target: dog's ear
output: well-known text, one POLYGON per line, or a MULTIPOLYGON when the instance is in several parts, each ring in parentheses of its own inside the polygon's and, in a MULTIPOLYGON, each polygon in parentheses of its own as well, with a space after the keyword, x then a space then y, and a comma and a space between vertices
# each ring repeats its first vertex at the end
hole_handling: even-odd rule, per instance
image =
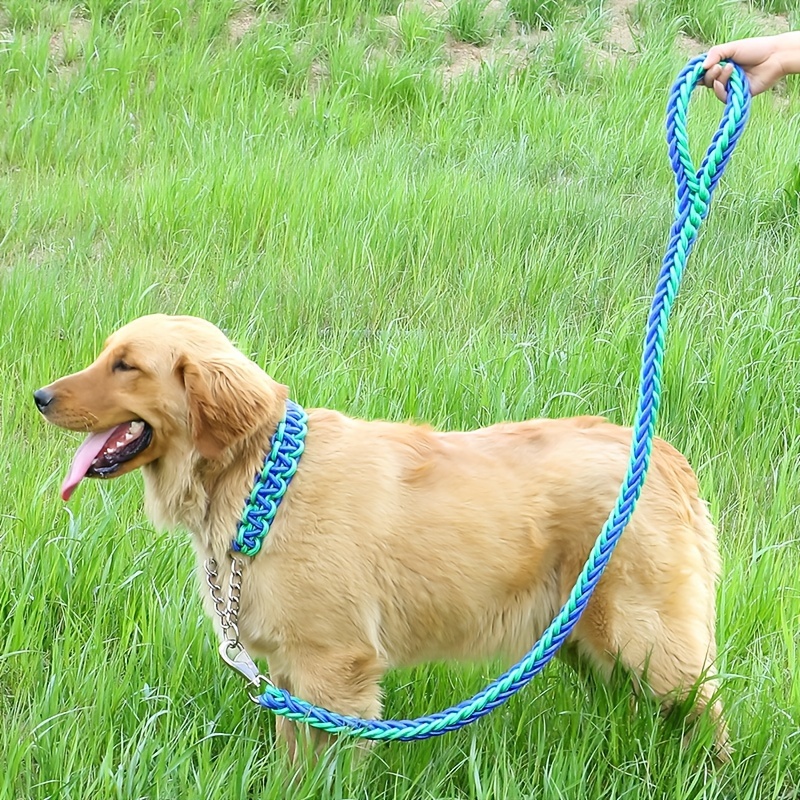
POLYGON ((254 363, 238 353, 234 356, 222 355, 195 359, 183 356, 176 363, 176 373, 183 382, 186 392, 190 429, 196 448, 207 459, 219 459, 226 450, 264 425, 276 426, 284 414, 288 388, 274 381, 254 363))

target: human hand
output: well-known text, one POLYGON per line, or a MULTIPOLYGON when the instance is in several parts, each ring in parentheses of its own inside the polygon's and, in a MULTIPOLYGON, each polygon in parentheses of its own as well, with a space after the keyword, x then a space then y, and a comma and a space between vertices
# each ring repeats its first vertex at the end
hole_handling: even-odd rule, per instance
POLYGON ((712 47, 709 51, 703 65, 706 72, 702 80, 705 86, 712 89, 720 100, 725 102, 727 95, 727 83, 733 71, 733 65, 729 63, 722 65, 720 61, 729 60, 736 62, 746 73, 752 94, 756 95, 768 89, 787 74, 800 72, 800 31, 771 36, 757 37, 739 40, 712 47))

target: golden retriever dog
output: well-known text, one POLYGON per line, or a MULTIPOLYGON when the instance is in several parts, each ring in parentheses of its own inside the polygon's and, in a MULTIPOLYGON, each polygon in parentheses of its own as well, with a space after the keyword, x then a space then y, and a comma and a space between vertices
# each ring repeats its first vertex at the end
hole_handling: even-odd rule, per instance
MULTIPOLYGON (((527 651, 565 601, 614 502, 627 467, 632 431, 593 417, 507 422, 468 432, 440 432, 421 425, 355 419, 329 409, 309 409, 305 451, 260 553, 244 559, 239 627, 242 642, 250 654, 267 658, 274 683, 313 703, 347 715, 381 717, 381 677, 392 667, 444 659, 518 658, 527 651)), ((158 526, 181 526, 190 532, 203 585, 203 563, 210 557, 225 566, 242 509, 284 410, 289 390, 240 353, 214 324, 193 317, 154 315, 137 319, 110 336, 95 363, 34 393, 39 410, 55 425, 91 434, 77 452, 61 491, 66 500, 83 477, 115 477, 142 468, 147 516, 158 526)), ((715 680, 715 589, 720 567, 716 536, 686 458, 662 440, 656 439, 649 476, 632 519, 586 611, 567 642, 568 650, 607 677, 618 661, 667 707, 694 694, 693 715, 707 708, 715 725, 717 754, 727 757, 727 738, 715 680)), ((294 754, 296 732, 292 723, 278 719, 278 732, 294 754)), ((222 587, 227 596, 227 569, 220 568, 222 587)), ((216 620, 207 591, 202 592, 208 612, 216 620)))

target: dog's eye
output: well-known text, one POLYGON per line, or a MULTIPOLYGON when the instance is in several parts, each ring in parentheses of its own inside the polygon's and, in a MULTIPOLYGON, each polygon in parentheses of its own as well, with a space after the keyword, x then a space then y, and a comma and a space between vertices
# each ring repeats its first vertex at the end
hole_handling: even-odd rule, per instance
POLYGON ((113 366, 113 371, 135 371, 137 368, 129 364, 122 359, 118 359, 113 366))

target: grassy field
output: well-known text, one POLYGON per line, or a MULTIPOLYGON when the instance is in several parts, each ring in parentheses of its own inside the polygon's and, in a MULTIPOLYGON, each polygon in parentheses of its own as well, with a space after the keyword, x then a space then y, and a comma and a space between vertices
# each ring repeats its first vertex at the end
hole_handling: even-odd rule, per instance
MULTIPOLYGON (((471 427, 496 420, 592 413, 626 424, 632 419, 643 325, 671 218, 673 189, 662 137, 667 90, 688 57, 720 39, 798 26, 795 2, 543 0, 427 2, 398 8, 393 0, 281 0, 246 6, 227 0, 88 0, 81 6, 41 0, 6 0, 0 14, 0 476, 0 798, 593 798, 794 798, 800 796, 800 389, 800 215, 798 205, 800 91, 793 81, 754 101, 751 123, 720 186, 674 313, 659 433, 688 454, 718 523, 724 562, 718 621, 723 691, 736 752, 732 765, 714 769, 699 741, 684 750, 680 720, 662 720, 650 702, 631 709, 626 686, 597 687, 556 664, 509 704, 473 728, 422 744, 381 746, 355 767, 346 748, 293 784, 273 744, 273 720, 247 701, 240 681, 219 664, 210 624, 201 612, 187 535, 154 531, 142 515, 140 477, 83 485, 67 508, 56 491, 79 438, 44 425, 32 403, 31 390, 89 362, 110 330, 144 312, 192 313, 212 319, 307 406, 326 405, 357 415, 428 421, 444 428, 471 427)), ((497 674, 498 664, 436 666, 393 674, 387 681, 387 715, 407 717, 438 710, 464 698, 497 674)), ((691 130, 702 153, 722 107, 706 92, 694 100, 691 130)))

